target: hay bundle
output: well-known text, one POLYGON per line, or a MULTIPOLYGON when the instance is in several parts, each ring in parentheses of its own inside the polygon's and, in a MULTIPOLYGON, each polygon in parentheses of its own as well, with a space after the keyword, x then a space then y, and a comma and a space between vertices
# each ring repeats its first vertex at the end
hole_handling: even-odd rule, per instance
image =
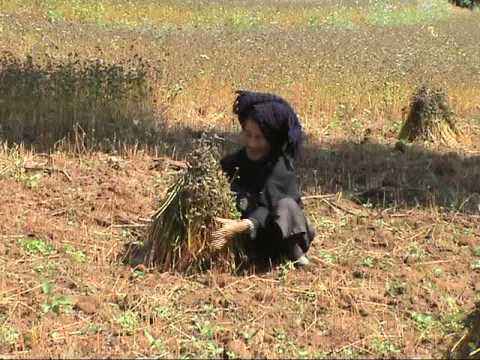
POLYGON ((190 273, 196 271, 201 271, 211 267, 216 267, 226 271, 235 270, 238 264, 239 256, 235 246, 231 244, 219 251, 214 251, 209 243, 212 232, 216 230, 219 225, 215 222, 215 217, 229 218, 239 218, 239 213, 236 209, 234 193, 231 192, 229 182, 223 173, 219 164, 219 150, 212 140, 203 137, 195 142, 195 149, 187 157, 187 167, 176 182, 169 189, 159 209, 154 216, 152 224, 148 232, 145 244, 145 264, 157 267, 162 271, 178 271, 190 273))
POLYGON ((417 140, 429 141, 434 143, 438 143, 449 146, 453 146, 457 144, 461 135, 459 131, 455 126, 452 112, 448 103, 448 97, 445 91, 441 89, 432 89, 423 84, 417 91, 413 97, 411 102, 409 115, 400 132, 399 137, 402 140, 412 141, 417 140))

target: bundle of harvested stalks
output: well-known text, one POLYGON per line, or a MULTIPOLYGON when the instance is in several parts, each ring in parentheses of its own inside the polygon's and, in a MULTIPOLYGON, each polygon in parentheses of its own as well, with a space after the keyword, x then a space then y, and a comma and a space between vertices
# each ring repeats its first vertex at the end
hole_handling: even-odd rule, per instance
POLYGON ((405 123, 404 123, 399 135, 400 140, 412 141, 417 140, 429 141, 449 146, 453 146, 457 144, 461 135, 459 131, 455 126, 453 115, 449 105, 447 93, 441 89, 433 89, 423 84, 416 92, 412 99, 410 106, 410 111, 405 123))
POLYGON ((231 245, 225 247, 219 251, 214 250, 210 244, 211 234, 219 227, 214 218, 239 218, 240 214, 236 210, 234 193, 230 191, 230 183, 223 173, 219 164, 219 150, 212 140, 204 137, 196 141, 194 150, 187 156, 187 168, 183 171, 178 179, 169 189, 159 209, 155 214, 145 242, 145 263, 150 266, 154 266, 163 271, 177 271, 189 273, 215 267, 225 271, 233 271, 238 267, 239 255, 235 246, 231 245))

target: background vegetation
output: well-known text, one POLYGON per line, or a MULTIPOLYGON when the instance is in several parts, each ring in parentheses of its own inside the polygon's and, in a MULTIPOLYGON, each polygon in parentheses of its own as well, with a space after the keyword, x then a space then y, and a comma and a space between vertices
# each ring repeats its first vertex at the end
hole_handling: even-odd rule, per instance
MULTIPOLYGON (((69 129, 74 118, 83 121, 96 112, 123 124, 134 119, 150 126, 152 116, 174 125, 231 130, 231 103, 234 89, 243 88, 278 92, 293 102, 311 133, 320 138, 359 137, 366 126, 382 138, 394 137, 401 124, 402 112, 418 84, 425 81, 447 88, 454 110, 460 117, 470 119, 478 116, 480 51, 477 45, 480 35, 476 29, 480 13, 455 8, 443 0, 412 1, 362 0, 352 1, 269 1, 260 3, 253 1, 232 1, 227 5, 219 1, 140 1, 24 1, 2 0, 0 49, 12 53, 11 66, 2 65, 2 84, 9 89, 2 92, 2 99, 10 120, 18 109, 32 113, 41 100, 43 108, 52 108, 48 103, 63 104, 64 112, 61 123, 69 129), (28 78, 36 77, 38 83, 46 73, 54 78, 53 89, 38 100, 25 103, 24 97, 36 98, 36 86, 30 87, 28 78), (132 97, 108 109, 89 105, 90 99, 82 99, 84 93, 96 94, 100 86, 107 99, 132 97), (23 80, 27 93, 11 94, 13 84, 4 81, 12 71, 26 72, 23 80), (156 73, 144 74, 145 68, 138 75, 144 79, 133 84, 131 77, 145 61, 156 73), (59 97, 66 85, 81 95, 74 106, 68 92, 59 97), (77 107, 89 106, 89 113, 70 114, 77 107), (136 95, 119 92, 129 86, 137 86, 136 95), (140 92, 143 97, 141 106, 135 98, 140 92), (115 73, 106 74, 117 66, 115 73)), ((47 133, 49 117, 41 112, 36 117, 26 116, 33 124, 24 127, 39 129, 36 134, 47 133)), ((5 130, 7 137, 15 139, 15 130, 5 130)))

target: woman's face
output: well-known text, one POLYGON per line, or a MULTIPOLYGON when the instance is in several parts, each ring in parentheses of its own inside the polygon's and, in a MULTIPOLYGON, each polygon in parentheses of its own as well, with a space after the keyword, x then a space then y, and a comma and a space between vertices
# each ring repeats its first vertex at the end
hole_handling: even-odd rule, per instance
POLYGON ((260 128, 255 121, 247 119, 244 123, 242 129, 242 136, 246 151, 247 156, 249 159, 254 161, 263 159, 269 155, 271 151, 271 145, 264 136, 260 128))

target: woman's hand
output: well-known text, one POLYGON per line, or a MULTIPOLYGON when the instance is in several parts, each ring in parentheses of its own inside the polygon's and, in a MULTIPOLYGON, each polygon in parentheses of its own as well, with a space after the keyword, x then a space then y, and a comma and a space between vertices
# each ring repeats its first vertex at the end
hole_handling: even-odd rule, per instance
POLYGON ((221 227, 212 234, 212 238, 211 245, 213 248, 218 250, 222 248, 236 235, 249 231, 250 227, 248 222, 243 220, 236 220, 220 218, 215 218, 216 221, 221 224, 221 227))

